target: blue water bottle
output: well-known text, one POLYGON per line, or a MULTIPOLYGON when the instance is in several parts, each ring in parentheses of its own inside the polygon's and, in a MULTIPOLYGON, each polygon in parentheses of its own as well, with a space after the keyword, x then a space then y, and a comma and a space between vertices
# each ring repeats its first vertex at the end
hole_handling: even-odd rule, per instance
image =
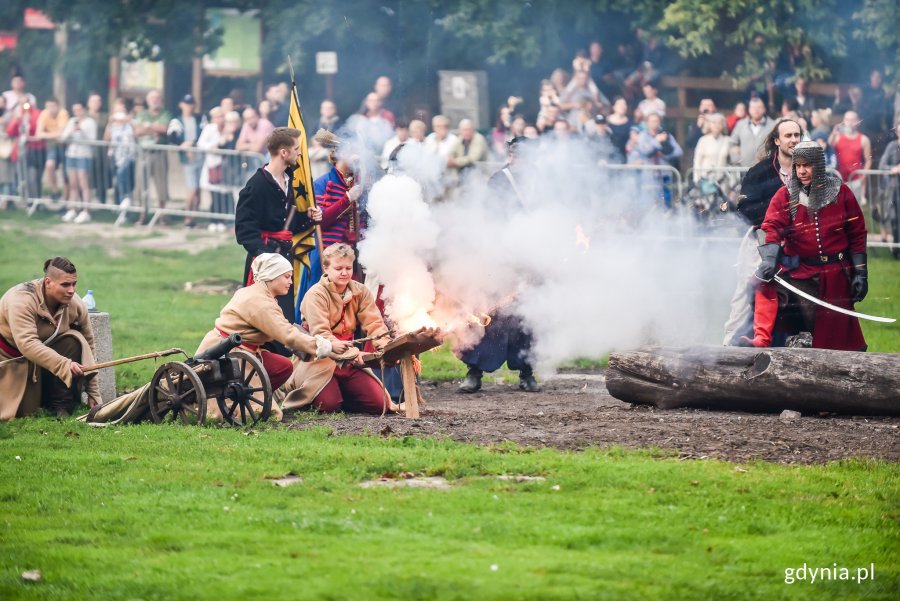
POLYGON ((85 305, 89 312, 96 312, 96 302, 92 290, 88 290, 84 298, 82 299, 85 305))

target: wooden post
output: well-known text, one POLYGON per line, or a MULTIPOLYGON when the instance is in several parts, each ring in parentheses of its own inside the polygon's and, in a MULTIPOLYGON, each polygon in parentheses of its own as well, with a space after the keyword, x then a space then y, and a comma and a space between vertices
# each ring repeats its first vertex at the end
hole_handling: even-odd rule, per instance
POLYGON ((117 56, 111 56, 109 62, 108 92, 107 105, 111 111, 119 95, 120 60, 117 56))
POLYGON ((403 393, 405 404, 405 417, 413 419, 419 418, 418 396, 418 392, 416 384, 416 376, 413 364, 413 360, 411 354, 405 354, 400 360, 401 379, 403 386, 403 393))
POLYGON ((202 63, 202 57, 198 56, 194 56, 192 62, 192 95, 194 96, 195 106, 195 110, 202 112, 203 108, 203 101, 202 96, 203 92, 202 83, 203 74, 202 63))
POLYGON ((58 100, 60 108, 67 106, 67 93, 66 78, 63 69, 64 60, 62 58, 67 54, 67 31, 65 23, 60 23, 54 31, 54 42, 60 59, 55 61, 53 69, 52 80, 53 95, 58 100))

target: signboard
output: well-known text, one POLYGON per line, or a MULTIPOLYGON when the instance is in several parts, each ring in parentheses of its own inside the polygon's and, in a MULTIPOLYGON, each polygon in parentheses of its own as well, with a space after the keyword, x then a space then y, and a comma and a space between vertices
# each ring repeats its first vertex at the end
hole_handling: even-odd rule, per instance
POLYGON ((55 29, 55 25, 51 19, 46 14, 39 10, 30 8, 26 8, 24 11, 24 27, 30 29, 55 29))
POLYGON ((162 90, 164 86, 164 65, 162 61, 151 61, 147 59, 142 59, 131 62, 124 60, 120 61, 121 67, 120 79, 122 92, 144 92, 154 89, 162 90))
POLYGON ((338 73, 338 59, 337 52, 330 51, 326 52, 316 52, 316 73, 329 75, 338 73))
POLYGON ((487 84, 487 74, 483 71, 456 71, 440 70, 439 75, 439 88, 441 113, 449 118, 453 128, 462 118, 467 118, 473 121, 476 128, 485 128, 491 125, 489 118, 487 84))
POLYGON ((237 9, 207 9, 206 14, 212 29, 223 29, 222 44, 214 53, 203 56, 203 68, 209 74, 215 76, 253 76, 261 73, 262 52, 261 47, 262 33, 258 9, 243 12, 237 9))

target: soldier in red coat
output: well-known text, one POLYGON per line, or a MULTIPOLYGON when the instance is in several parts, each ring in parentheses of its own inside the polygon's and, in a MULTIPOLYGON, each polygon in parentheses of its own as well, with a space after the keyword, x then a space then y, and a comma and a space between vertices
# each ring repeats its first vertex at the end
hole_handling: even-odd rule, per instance
POLYGON ((862 211, 853 193, 835 176, 826 173, 824 151, 816 142, 801 142, 794 147, 791 179, 773 196, 762 225, 766 241, 758 248, 763 260, 757 273, 761 283, 755 295, 754 338, 748 343, 760 347, 769 346, 777 317, 780 327, 812 333, 812 346, 816 348, 861 351, 866 349, 866 344, 857 318, 832 311, 786 291, 771 280, 780 267, 780 276, 799 289, 836 306, 852 310, 853 304, 864 299, 868 290, 866 258, 866 228, 862 211))

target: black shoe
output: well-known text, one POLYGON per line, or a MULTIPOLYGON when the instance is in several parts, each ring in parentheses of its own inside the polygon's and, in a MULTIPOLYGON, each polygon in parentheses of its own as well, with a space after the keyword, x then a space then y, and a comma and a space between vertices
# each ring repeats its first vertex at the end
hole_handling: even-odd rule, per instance
POLYGON ((527 392, 539 392, 541 389, 532 374, 526 376, 520 376, 519 386, 520 390, 527 392))
POLYGON ((466 394, 477 392, 481 387, 481 376, 470 372, 467 375, 463 383, 459 387, 459 391, 466 394))

